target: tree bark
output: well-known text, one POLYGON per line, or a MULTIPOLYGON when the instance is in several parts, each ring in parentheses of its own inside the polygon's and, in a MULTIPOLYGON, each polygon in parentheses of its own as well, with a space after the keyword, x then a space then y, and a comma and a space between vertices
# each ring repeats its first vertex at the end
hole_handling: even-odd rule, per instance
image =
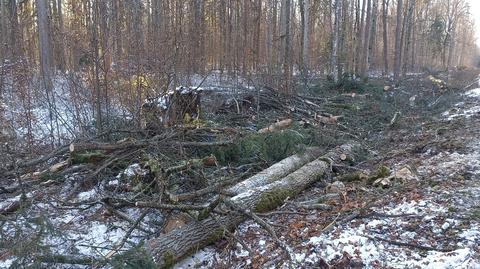
POLYGON ((284 20, 285 22, 284 43, 283 62, 284 82, 282 86, 284 92, 289 94, 291 90, 291 86, 290 84, 292 76, 292 58, 291 51, 292 53, 291 44, 291 5, 291 0, 284 0, 285 5, 284 10, 285 8, 285 16, 284 20))
POLYGON ((367 76, 368 69, 369 49, 371 31, 372 21, 372 7, 371 0, 367 0, 366 8, 367 7, 365 27, 364 37, 363 41, 364 41, 362 49, 361 75, 363 76, 367 76))
POLYGON ((302 28, 302 63, 303 75, 305 78, 308 76, 309 64, 309 23, 310 17, 309 19, 310 7, 310 1, 308 0, 304 0, 301 2, 301 6, 302 28))
POLYGON ((389 0, 384 0, 382 1, 383 21, 382 19, 383 25, 383 51, 384 71, 384 75, 388 75, 389 70, 388 57, 388 31, 387 27, 388 27, 387 21, 388 17, 388 10, 389 0))
POLYGON ((228 189, 228 193, 239 194, 253 188, 266 185, 282 178, 293 172, 305 164, 312 161, 320 156, 321 152, 321 148, 309 148, 303 153, 299 153, 284 159, 281 161, 258 173, 234 186, 228 189))
POLYGON ((340 71, 338 60, 338 52, 339 48, 338 48, 340 41, 340 28, 342 9, 342 0, 335 0, 334 11, 335 9, 334 16, 335 14, 334 25, 332 43, 332 54, 331 61, 332 75, 335 82, 338 82, 339 78, 339 69, 340 71))
POLYGON ((407 25, 406 34, 405 39, 406 37, 405 48, 404 59, 402 72, 404 76, 406 75, 409 61, 411 44, 412 37, 413 19, 413 13, 415 6, 415 0, 410 0, 408 6, 407 16, 406 19, 408 24, 407 25))
POLYGON ((403 0, 398 0, 397 7, 396 21, 395 40, 394 62, 394 80, 398 80, 400 76, 401 60, 401 43, 402 21, 403 0))
MULTIPOLYGON (((334 149, 326 155, 307 164, 296 171, 278 180, 267 185, 255 187, 239 194, 232 198, 229 202, 243 208, 257 212, 265 212, 273 209, 281 205, 288 198, 294 197, 313 183, 321 179, 329 170, 332 163, 340 162, 340 156, 352 153, 354 146, 350 145, 344 145, 334 149)), ((244 220, 245 216, 235 213, 216 218, 210 217, 202 221, 195 221, 175 230, 148 241, 145 245, 146 252, 151 255, 159 267, 170 267, 178 260, 188 254, 214 242, 222 238, 225 230, 232 230, 244 220)))
POLYGON ((369 38, 368 53, 366 61, 366 72, 368 73, 375 57, 376 37, 377 24, 378 6, 378 0, 371 0, 373 1, 372 5, 371 18, 372 16, 371 22, 370 33, 369 38))

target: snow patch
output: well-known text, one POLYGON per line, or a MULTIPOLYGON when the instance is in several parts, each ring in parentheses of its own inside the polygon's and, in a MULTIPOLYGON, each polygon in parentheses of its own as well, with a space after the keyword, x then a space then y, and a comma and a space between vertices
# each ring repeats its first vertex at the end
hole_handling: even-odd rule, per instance
POLYGON ((176 264, 173 268, 176 269, 180 269, 201 268, 207 268, 211 267, 214 259, 216 255, 215 250, 212 248, 208 247, 201 250, 200 250, 193 255, 184 259, 176 264))
POLYGON ((140 164, 136 163, 131 165, 130 165, 123 171, 118 174, 116 178, 118 179, 125 178, 131 178, 135 176, 145 176, 148 172, 148 170, 141 168, 140 164))
POLYGON ((92 200, 98 194, 96 190, 94 189, 92 189, 92 190, 84 192, 79 193, 77 196, 78 201, 80 202, 92 200))
POLYGON ((466 96, 476 98, 480 98, 480 88, 478 88, 470 90, 465 93, 466 96))

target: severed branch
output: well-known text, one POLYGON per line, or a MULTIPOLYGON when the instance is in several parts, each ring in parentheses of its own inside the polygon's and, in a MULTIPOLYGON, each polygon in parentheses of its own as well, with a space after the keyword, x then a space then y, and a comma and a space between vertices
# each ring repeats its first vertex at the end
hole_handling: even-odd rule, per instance
POLYGON ((237 182, 243 178, 243 176, 249 173, 251 169, 249 169, 241 175, 232 179, 227 180, 223 181, 202 189, 187 193, 177 194, 170 194, 169 197, 170 200, 176 202, 189 200, 211 193, 219 191, 223 187, 237 182))
POLYGON ((205 205, 196 205, 176 204, 165 204, 153 202, 145 202, 139 201, 141 202, 135 202, 134 206, 141 208, 151 208, 169 210, 179 210, 183 211, 194 210, 203 210, 209 207, 205 205))
MULTIPOLYGON (((131 218, 126 214, 113 208, 112 206, 107 203, 102 201, 101 204, 104 205, 107 210, 118 217, 130 223, 136 227, 139 230, 147 234, 149 234, 152 232, 148 230, 139 225, 136 221, 131 218)), ((148 212, 148 209, 147 211, 144 212, 148 212)))
POLYGON ((55 255, 51 254, 53 255, 49 255, 37 256, 35 259, 37 262, 59 264, 83 265, 92 265, 97 262, 103 262, 103 261, 96 259, 92 257, 82 256, 68 255, 55 255))
POLYGON ((411 243, 402 242, 391 240, 376 236, 362 235, 362 236, 374 241, 377 240, 381 241, 386 242, 393 245, 405 247, 414 248, 427 251, 450 252, 454 250, 455 249, 443 249, 427 246, 420 245, 411 243))
POLYGON ((223 146, 233 144, 234 141, 232 140, 226 140, 224 141, 203 142, 196 142, 194 141, 180 142, 181 141, 173 142, 177 145, 183 146, 198 147, 218 146, 223 146))
POLYGON ((252 219, 270 234, 275 241, 284 251, 290 261, 292 261, 291 250, 289 246, 284 242, 280 240, 276 234, 276 233, 271 225, 266 222, 257 215, 250 210, 244 208, 240 205, 238 205, 234 203, 230 200, 229 199, 225 199, 224 203, 231 208, 239 212, 252 219))
POLYGON ((132 225, 126 233, 122 239, 114 248, 114 249, 107 254, 106 257, 108 259, 110 258, 120 250, 126 242, 132 233, 149 212, 151 210, 145 210, 139 217, 132 225))

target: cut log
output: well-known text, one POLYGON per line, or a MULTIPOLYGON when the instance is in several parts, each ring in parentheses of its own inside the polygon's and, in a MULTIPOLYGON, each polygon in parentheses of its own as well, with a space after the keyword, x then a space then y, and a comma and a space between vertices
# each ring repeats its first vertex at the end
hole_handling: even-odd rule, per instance
POLYGON ((78 164, 82 164, 89 163, 96 164, 102 161, 107 158, 107 156, 101 152, 97 151, 93 152, 80 153, 71 155, 70 159, 70 163, 73 165, 78 164))
MULTIPOLYGON (((252 183, 254 187, 231 198, 229 203, 233 203, 243 208, 257 212, 265 212, 273 209, 283 204, 286 199, 292 198, 328 173, 333 162, 340 161, 338 157, 342 154, 350 154, 353 150, 354 146, 350 145, 344 145, 336 148, 322 157, 312 161, 290 174, 267 185, 260 185, 252 183)), ((222 238, 226 230, 232 230, 244 220, 244 215, 240 215, 236 213, 232 213, 228 215, 215 218, 210 217, 201 221, 195 221, 183 227, 174 230, 169 233, 150 240, 144 246, 145 250, 161 268, 167 268, 173 266, 176 261, 188 254, 193 252, 222 238)), ((262 180, 263 176, 258 179, 262 180)))
POLYGON ((89 143, 74 143, 70 144, 69 149, 71 155, 74 154, 81 153, 87 151, 103 150, 104 151, 112 151, 121 149, 125 149, 136 145, 133 142, 129 141, 117 144, 111 144, 89 143))
POLYGON ((63 161, 61 162, 60 162, 51 166, 48 170, 49 172, 54 173, 58 172, 62 170, 68 166, 69 165, 68 161, 63 161))
POLYGON ((292 119, 287 119, 275 123, 265 128, 259 130, 258 133, 264 134, 278 131, 283 130, 288 128, 292 125, 293 121, 292 119))
POLYGON ((254 188, 259 186, 263 186, 273 182, 282 178, 293 172, 305 164, 314 160, 322 154, 322 150, 319 148, 314 147, 310 148, 306 148, 305 152, 296 154, 292 156, 288 157, 264 170, 228 189, 227 193, 230 193, 236 195, 254 188))

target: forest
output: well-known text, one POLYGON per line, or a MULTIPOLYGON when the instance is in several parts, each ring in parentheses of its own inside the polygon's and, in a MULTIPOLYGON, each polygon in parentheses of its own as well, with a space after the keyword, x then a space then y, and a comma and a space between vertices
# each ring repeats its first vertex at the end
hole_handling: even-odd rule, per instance
POLYGON ((0 268, 476 268, 480 267, 480 82, 480 9, 475 0, 41 0, 0 0, 0 268))

